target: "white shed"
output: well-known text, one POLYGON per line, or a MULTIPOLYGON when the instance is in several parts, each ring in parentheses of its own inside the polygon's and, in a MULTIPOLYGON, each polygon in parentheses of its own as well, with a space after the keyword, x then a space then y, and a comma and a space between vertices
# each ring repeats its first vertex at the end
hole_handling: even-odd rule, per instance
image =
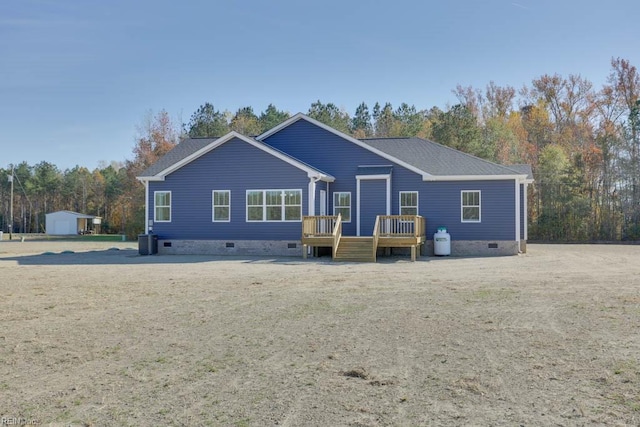
POLYGON ((55 235, 71 235, 92 233, 101 222, 101 218, 91 215, 82 214, 71 211, 58 211, 56 212, 46 214, 46 234, 55 235))

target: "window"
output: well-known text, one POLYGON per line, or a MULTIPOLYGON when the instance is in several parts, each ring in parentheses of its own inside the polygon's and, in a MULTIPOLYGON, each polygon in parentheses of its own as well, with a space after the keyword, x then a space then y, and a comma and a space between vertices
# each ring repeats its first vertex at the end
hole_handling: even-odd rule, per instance
POLYGON ((154 194, 154 222, 171 222, 171 191, 155 191, 154 194))
POLYGON ((334 213, 332 214, 337 215, 342 214, 342 222, 350 222, 351 218, 351 192, 333 192, 334 200, 333 207, 334 213))
POLYGON ((213 215, 212 220, 215 222, 230 222, 230 191, 226 190, 216 191, 214 190, 212 195, 213 205, 213 215))
POLYGON ((461 222, 481 222, 481 191, 461 191, 461 222))
POLYGON ((247 221, 300 221, 302 217, 302 190, 247 190, 247 221))
POLYGON ((401 191, 399 199, 400 199, 400 207, 399 211, 400 215, 418 215, 418 192, 413 192, 401 191))

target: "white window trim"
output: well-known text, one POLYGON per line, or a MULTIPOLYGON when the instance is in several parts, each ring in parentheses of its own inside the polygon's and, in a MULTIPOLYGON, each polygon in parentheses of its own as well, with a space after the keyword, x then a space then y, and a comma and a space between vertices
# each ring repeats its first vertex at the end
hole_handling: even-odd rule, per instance
POLYGON ((419 215, 419 192, 417 191, 400 191, 399 194, 399 199, 398 201, 399 205, 399 209, 398 211, 399 215, 402 215, 402 209, 403 207, 408 208, 415 207, 416 209, 416 215, 419 215), (416 205, 414 206, 403 206, 402 203, 402 195, 405 194, 413 194, 415 193, 416 195, 416 205))
POLYGON ((461 214, 461 223, 481 223, 482 215, 482 199, 481 190, 461 190, 461 196, 460 200, 461 208, 460 212, 461 214), (479 211, 478 220, 464 220, 464 207, 476 207, 476 205, 463 205, 463 193, 478 193, 478 204, 477 206, 479 211))
MULTIPOLYGON (((302 189, 251 189, 245 191, 245 222, 254 223, 268 222, 275 223, 289 222, 293 223, 298 222, 302 222, 303 212, 302 208, 303 204, 303 193, 302 189), (267 206, 275 206, 266 204, 266 192, 276 191, 281 192, 282 198, 281 206, 282 212, 281 210, 282 220, 266 220, 267 206), (262 220, 249 220, 248 215, 249 204, 247 202, 247 197, 249 192, 263 192, 263 197, 262 206, 263 212, 262 220), (300 205, 285 205, 285 197, 284 193, 290 191, 300 192, 300 205), (293 206, 300 206, 300 219, 292 220, 285 220, 286 215, 285 214, 286 207, 290 207, 293 206)), ((253 207, 257 207, 259 205, 250 205, 253 207)))
POLYGON ((172 218, 172 204, 173 200, 172 193, 171 191, 163 190, 159 191, 154 191, 154 223, 167 223, 171 222, 172 218), (158 206, 156 202, 156 195, 159 193, 168 193, 169 195, 170 202, 168 206, 164 205, 160 205, 160 207, 168 207, 169 209, 169 219, 167 220, 158 220, 156 216, 158 206))
POLYGON ((231 191, 229 190, 212 190, 212 222, 231 222, 231 191), (227 205, 215 205, 215 193, 226 193, 224 192, 228 193, 229 197, 228 196, 229 204, 227 205), (225 220, 221 219, 216 219, 215 216, 215 208, 217 207, 226 207, 230 210, 229 211, 228 219, 225 220))
MULTIPOLYGON (((352 192, 340 191, 338 192, 331 193, 333 194, 332 206, 333 204, 333 215, 336 216, 336 195, 343 194, 349 194, 349 207, 348 205, 349 213, 349 220, 347 221, 343 219, 342 223, 351 223, 352 221, 353 216, 352 203, 352 192)), ((347 208, 347 206, 339 206, 337 207, 342 209, 347 208)))

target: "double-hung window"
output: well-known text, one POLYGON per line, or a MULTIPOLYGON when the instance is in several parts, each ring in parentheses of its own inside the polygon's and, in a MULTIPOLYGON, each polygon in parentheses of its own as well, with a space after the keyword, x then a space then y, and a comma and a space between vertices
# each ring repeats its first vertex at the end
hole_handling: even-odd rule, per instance
POLYGON ((342 214, 342 222, 347 222, 347 223, 351 221, 351 192, 336 192, 332 194, 334 198, 333 202, 333 214, 337 216, 337 215, 342 214))
POLYGON ((154 191, 154 222, 171 222, 171 191, 154 191))
POLYGON ((477 190, 472 191, 461 191, 461 222, 481 222, 481 192, 477 190))
POLYGON ((418 215, 418 192, 401 191, 399 195, 400 205, 399 211, 400 215, 418 215))
POLYGON ((248 190, 246 194, 247 200, 247 211, 246 220, 250 222, 257 221, 300 221, 302 217, 302 190, 248 190))
POLYGON ((212 221, 217 222, 230 222, 230 190, 214 190, 212 193, 212 221))

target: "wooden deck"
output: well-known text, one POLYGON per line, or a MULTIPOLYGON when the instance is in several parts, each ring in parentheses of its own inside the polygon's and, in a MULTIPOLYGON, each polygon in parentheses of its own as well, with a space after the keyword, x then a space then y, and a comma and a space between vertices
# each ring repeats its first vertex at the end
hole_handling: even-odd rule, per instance
POLYGON ((304 216, 302 223, 302 232, 303 258, 307 257, 308 247, 332 247, 332 258, 337 261, 343 260, 358 261, 376 261, 377 248, 407 247, 411 248, 411 260, 415 261, 419 247, 426 242, 426 222, 424 217, 413 215, 378 215, 371 235, 360 239, 362 247, 356 250, 354 240, 345 238, 345 245, 349 245, 351 250, 340 249, 340 244, 342 237, 342 223, 341 216, 304 216), (365 252, 371 253, 371 257, 365 256, 365 252), (360 254, 356 258, 355 253, 360 254))

